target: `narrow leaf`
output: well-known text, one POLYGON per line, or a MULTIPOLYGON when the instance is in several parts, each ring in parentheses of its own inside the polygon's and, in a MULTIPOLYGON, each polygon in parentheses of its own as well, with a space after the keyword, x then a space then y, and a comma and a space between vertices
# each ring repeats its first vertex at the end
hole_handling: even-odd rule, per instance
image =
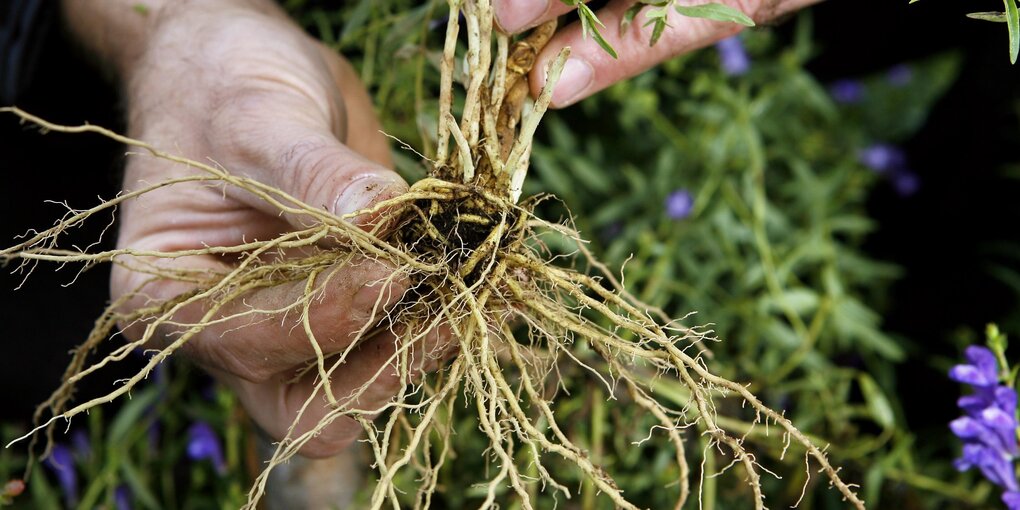
POLYGON ((1006 11, 1006 15, 1009 33, 1010 59, 1011 63, 1015 65, 1020 49, 1020 15, 1015 0, 1004 0, 1006 11))
POLYGON ((655 20, 653 31, 650 41, 649 45, 653 46, 657 43, 664 31, 667 26, 667 24, 664 18, 660 18, 655 20))
POLYGON ((1002 12, 990 11, 992 12, 974 12, 966 14, 968 18, 986 21, 999 22, 1007 22, 1006 13, 1002 12))
POLYGON ((858 379, 869 413, 878 424, 888 429, 895 425, 895 414, 889 401, 882 390, 873 378, 866 374, 861 374, 858 379))
POLYGON ((691 17, 708 19, 718 21, 735 23, 749 27, 755 26, 754 21, 744 13, 730 6, 714 3, 686 6, 675 5, 675 10, 682 15, 691 17))
POLYGON ((614 48, 606 41, 600 32, 599 27, 605 27, 592 10, 584 4, 578 5, 578 11, 582 24, 582 31, 585 36, 590 35, 599 45, 604 51, 615 59, 619 57, 614 48))
POLYGON ((621 34, 625 33, 638 14, 645 5, 640 3, 637 3, 626 10, 620 22, 620 32, 621 34))

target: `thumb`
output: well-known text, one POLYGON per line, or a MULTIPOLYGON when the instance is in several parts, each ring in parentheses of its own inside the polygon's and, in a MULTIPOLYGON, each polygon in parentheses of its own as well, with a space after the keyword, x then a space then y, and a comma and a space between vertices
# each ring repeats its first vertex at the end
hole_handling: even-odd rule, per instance
MULTIPOLYGON (((273 186, 311 207, 326 211, 362 227, 372 226, 386 211, 355 215, 379 202, 398 196, 407 191, 408 185, 396 172, 365 157, 341 142, 328 130, 321 131, 296 125, 287 126, 277 123, 271 133, 258 137, 246 137, 246 145, 254 149, 242 151, 246 155, 248 174, 260 181, 273 186)), ((316 222, 312 215, 284 211, 283 217, 295 228, 307 228, 316 222)), ((252 206, 274 215, 281 213, 274 206, 251 196, 252 206)))

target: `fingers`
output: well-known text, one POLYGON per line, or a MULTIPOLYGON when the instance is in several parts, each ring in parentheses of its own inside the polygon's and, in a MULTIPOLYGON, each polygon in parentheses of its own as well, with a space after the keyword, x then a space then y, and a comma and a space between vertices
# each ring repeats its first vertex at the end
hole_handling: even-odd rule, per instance
MULTIPOLYGON (((248 176, 277 188, 317 210, 324 210, 337 216, 345 216, 370 207, 376 203, 399 195, 407 191, 407 183, 395 172, 377 161, 384 159, 377 149, 372 160, 337 139, 336 128, 315 109, 310 109, 306 97, 274 91, 245 91, 232 98, 214 118, 216 132, 221 133, 230 147, 229 153, 234 155, 229 163, 232 172, 248 176)), ((380 136, 374 126, 352 125, 340 133, 358 142, 380 136)), ((254 208, 275 216, 280 214, 276 207, 252 195, 239 194, 235 197, 254 208)), ((281 216, 294 228, 306 228, 317 222, 312 214, 285 213, 281 216)), ((354 224, 367 225, 377 218, 371 217, 348 217, 354 224)))
MULTIPOLYGON (((402 379, 397 368, 402 351, 406 349, 410 376, 413 380, 432 370, 450 354, 448 331, 442 328, 435 328, 422 338, 407 344, 400 344, 400 340, 389 331, 385 331, 360 345, 348 355, 346 362, 335 370, 330 379, 331 389, 341 408, 356 409, 369 412, 381 409, 406 385, 415 381, 402 379)), ((313 430, 336 408, 328 404, 315 371, 310 371, 295 382, 288 381, 288 374, 282 374, 273 380, 257 383, 239 380, 232 385, 254 420, 273 438, 284 438, 293 424, 292 438, 313 430)), ((340 416, 319 431, 314 438, 302 447, 300 453, 308 457, 321 458, 337 454, 362 435, 363 428, 356 420, 348 416, 340 416)))
MULTIPOLYGON (((267 146, 265 166, 272 171, 266 178, 268 182, 308 205, 347 219, 356 225, 370 225, 382 214, 350 216, 377 203, 400 195, 407 191, 408 185, 397 173, 372 161, 357 153, 328 134, 305 131, 289 141, 267 146)), ((296 228, 308 227, 313 221, 308 216, 288 214, 286 219, 296 228)))
MULTIPOLYGON (((598 12, 597 16, 605 26, 600 32, 619 54, 616 59, 606 53, 592 38, 583 36, 580 23, 575 23, 560 30, 538 57, 534 69, 546 69, 550 61, 565 47, 571 47, 571 54, 552 96, 552 105, 557 108, 570 105, 621 80, 634 76, 668 59, 706 46, 739 32, 743 27, 736 24, 683 16, 675 12, 669 12, 669 25, 655 46, 649 46, 653 28, 645 25, 644 12, 640 13, 624 33, 619 30, 622 18, 633 2, 616 0, 598 12)), ((818 0, 724 0, 723 3, 742 11, 757 21, 762 21, 813 3, 818 0)), ((532 93, 537 96, 546 82, 543 72, 533 72, 530 76, 532 93)))
POLYGON ((560 0, 493 0, 493 10, 498 27, 505 33, 513 34, 532 28, 544 22, 575 9, 560 0))
MULTIPOLYGON (((388 265, 367 259, 358 258, 317 276, 312 293, 307 295, 308 281, 301 280, 257 290, 230 302, 218 310, 208 326, 190 343, 189 354, 205 366, 219 369, 250 381, 261 382, 315 358, 319 351, 325 356, 344 351, 365 331, 374 326, 401 297, 408 283, 388 265)), ((186 324, 198 324, 207 313, 207 304, 183 310, 176 319, 186 324)))

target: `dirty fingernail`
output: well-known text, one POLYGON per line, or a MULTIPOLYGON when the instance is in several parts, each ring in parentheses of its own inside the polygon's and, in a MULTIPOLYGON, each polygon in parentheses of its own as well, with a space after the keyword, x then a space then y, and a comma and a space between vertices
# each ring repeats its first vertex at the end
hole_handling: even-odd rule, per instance
POLYGON ((592 84, 594 76, 594 70, 590 64, 581 58, 571 57, 565 64, 559 80, 556 85, 551 98, 553 105, 559 107, 568 105, 579 99, 592 84))
POLYGON ((400 194, 405 186, 403 182, 382 176, 369 175, 354 180, 347 186, 337 199, 333 208, 333 213, 339 216, 343 216, 369 207, 378 201, 400 194))
POLYGON ((516 33, 534 24, 549 8, 549 0, 503 0, 495 2, 494 11, 498 25, 507 33, 516 33))

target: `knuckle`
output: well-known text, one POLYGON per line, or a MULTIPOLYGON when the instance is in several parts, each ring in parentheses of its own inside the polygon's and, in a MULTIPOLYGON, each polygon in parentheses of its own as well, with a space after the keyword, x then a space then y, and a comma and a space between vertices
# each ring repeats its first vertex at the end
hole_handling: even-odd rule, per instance
POLYGON ((343 156, 337 149, 338 141, 330 135, 322 134, 309 134, 297 140, 282 150, 274 163, 275 171, 280 172, 277 178, 283 189, 288 190, 310 206, 332 210, 335 201, 342 191, 353 182, 363 176, 353 159, 343 156))

